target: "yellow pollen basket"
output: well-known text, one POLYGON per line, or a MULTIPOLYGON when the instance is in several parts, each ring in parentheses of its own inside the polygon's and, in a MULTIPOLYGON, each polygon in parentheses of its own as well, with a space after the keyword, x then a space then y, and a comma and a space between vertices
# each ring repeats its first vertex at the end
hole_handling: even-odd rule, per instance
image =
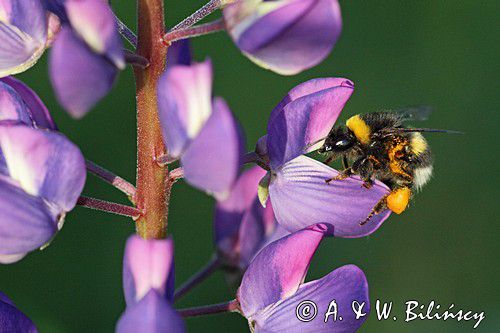
POLYGON ((369 127, 366 123, 359 115, 355 115, 347 120, 346 125, 354 134, 359 141, 363 144, 365 144, 365 145, 370 143, 370 139, 371 131, 369 127))
POLYGON ((388 195, 386 199, 387 207, 393 212, 397 214, 401 214, 406 208, 409 202, 411 194, 411 190, 407 187, 403 187, 395 190, 388 195))

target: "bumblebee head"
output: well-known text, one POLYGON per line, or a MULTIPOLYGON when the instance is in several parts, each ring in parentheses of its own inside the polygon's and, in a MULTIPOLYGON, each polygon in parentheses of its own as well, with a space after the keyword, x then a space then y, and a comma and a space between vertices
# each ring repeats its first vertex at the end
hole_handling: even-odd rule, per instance
POLYGON ((332 129, 327 137, 323 146, 319 149, 319 153, 327 153, 340 154, 348 152, 357 142, 356 138, 352 132, 348 128, 344 127, 337 127, 332 129))

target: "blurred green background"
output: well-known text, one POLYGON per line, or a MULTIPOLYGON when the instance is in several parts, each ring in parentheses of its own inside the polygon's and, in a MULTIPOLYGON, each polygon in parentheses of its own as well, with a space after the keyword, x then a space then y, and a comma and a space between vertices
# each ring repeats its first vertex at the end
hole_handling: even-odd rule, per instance
MULTIPOLYGON (((345 76, 356 83, 356 90, 345 109, 340 121, 355 113, 422 104, 432 105, 436 110, 426 126, 466 131, 466 136, 432 134, 428 135, 436 159, 434 179, 415 199, 410 210, 399 216, 394 215, 371 237, 359 239, 329 239, 323 243, 311 266, 308 279, 318 278, 343 264, 354 263, 363 269, 369 281, 372 304, 377 299, 395 302, 394 309, 399 321, 378 322, 373 314, 362 328, 361 332, 472 332, 473 322, 416 321, 403 323, 404 301, 415 299, 425 303, 434 300, 446 309, 453 302, 457 308, 485 311, 486 317, 477 332, 500 332, 500 290, 498 201, 499 197, 498 140, 499 19, 500 1, 429 1, 341 1, 344 24, 342 35, 333 52, 320 66, 293 77, 282 77, 257 67, 241 55, 224 33, 192 40, 197 61, 209 56, 213 59, 215 76, 214 93, 225 98, 245 128, 249 150, 264 132, 270 110, 291 87, 310 78, 329 76, 345 76)), ((32 318, 42 332, 111 332, 124 307, 121 283, 121 267, 124 242, 134 230, 133 224, 126 219, 77 208, 67 216, 66 225, 48 249, 32 254, 18 264, 0 267, 0 289, 10 296, 22 310, 32 318)), ((72 120, 56 103, 48 81, 46 57, 34 69, 20 75, 46 102, 63 132, 79 145, 87 157, 132 181, 135 176, 135 119, 133 78, 130 68, 122 73, 112 93, 81 121, 72 120)), ((179 181, 174 189, 168 227, 176 242, 176 278, 179 285, 208 260, 213 250, 212 235, 213 199, 179 181)), ((236 314, 187 319, 189 332, 248 332, 246 320, 236 314)), ((183 307, 226 301, 233 297, 227 290, 222 274, 217 273, 178 304, 183 307)), ((202 5, 203 1, 178 1, 166 3, 168 24, 173 25, 202 5)), ((90 176, 84 193, 100 198, 126 203, 120 193, 90 176)), ((114 4, 118 15, 133 27, 135 12, 134 0, 114 4)))

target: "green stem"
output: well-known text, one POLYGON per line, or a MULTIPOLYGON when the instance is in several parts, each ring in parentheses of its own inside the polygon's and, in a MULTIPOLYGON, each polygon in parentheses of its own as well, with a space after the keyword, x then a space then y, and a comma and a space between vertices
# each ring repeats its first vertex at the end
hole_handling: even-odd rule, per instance
POLYGON ((158 113, 158 108, 156 92, 158 80, 165 69, 167 48, 162 42, 162 37, 164 33, 164 11, 163 0, 138 0, 138 45, 136 53, 149 60, 149 66, 145 68, 134 67, 136 82, 137 120, 137 179, 136 206, 144 213, 137 221, 137 233, 142 237, 147 239, 154 238, 158 239, 166 237, 168 206, 172 183, 169 179, 167 166, 162 166, 157 163, 155 158, 166 153, 162 139, 158 113))

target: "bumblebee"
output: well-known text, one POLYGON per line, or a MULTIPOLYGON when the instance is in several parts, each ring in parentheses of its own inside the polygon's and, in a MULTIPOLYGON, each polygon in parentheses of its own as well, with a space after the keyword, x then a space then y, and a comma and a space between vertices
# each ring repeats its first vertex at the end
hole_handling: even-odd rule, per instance
POLYGON ((454 131, 423 128, 413 128, 404 126, 406 121, 415 120, 427 120, 431 110, 427 107, 420 108, 412 108, 391 112, 379 112, 357 115, 349 118, 344 126, 332 128, 318 152, 327 156, 325 163, 329 164, 336 159, 342 158, 344 169, 337 177, 325 180, 328 182, 345 179, 352 175, 359 175, 363 181, 363 187, 371 188, 375 179, 384 183, 390 188, 391 192, 381 199, 372 210, 368 217, 359 224, 366 224, 374 215, 389 209, 393 212, 399 214, 405 210, 413 194, 421 189, 431 178, 433 169, 431 150, 422 132, 452 132, 454 131))

